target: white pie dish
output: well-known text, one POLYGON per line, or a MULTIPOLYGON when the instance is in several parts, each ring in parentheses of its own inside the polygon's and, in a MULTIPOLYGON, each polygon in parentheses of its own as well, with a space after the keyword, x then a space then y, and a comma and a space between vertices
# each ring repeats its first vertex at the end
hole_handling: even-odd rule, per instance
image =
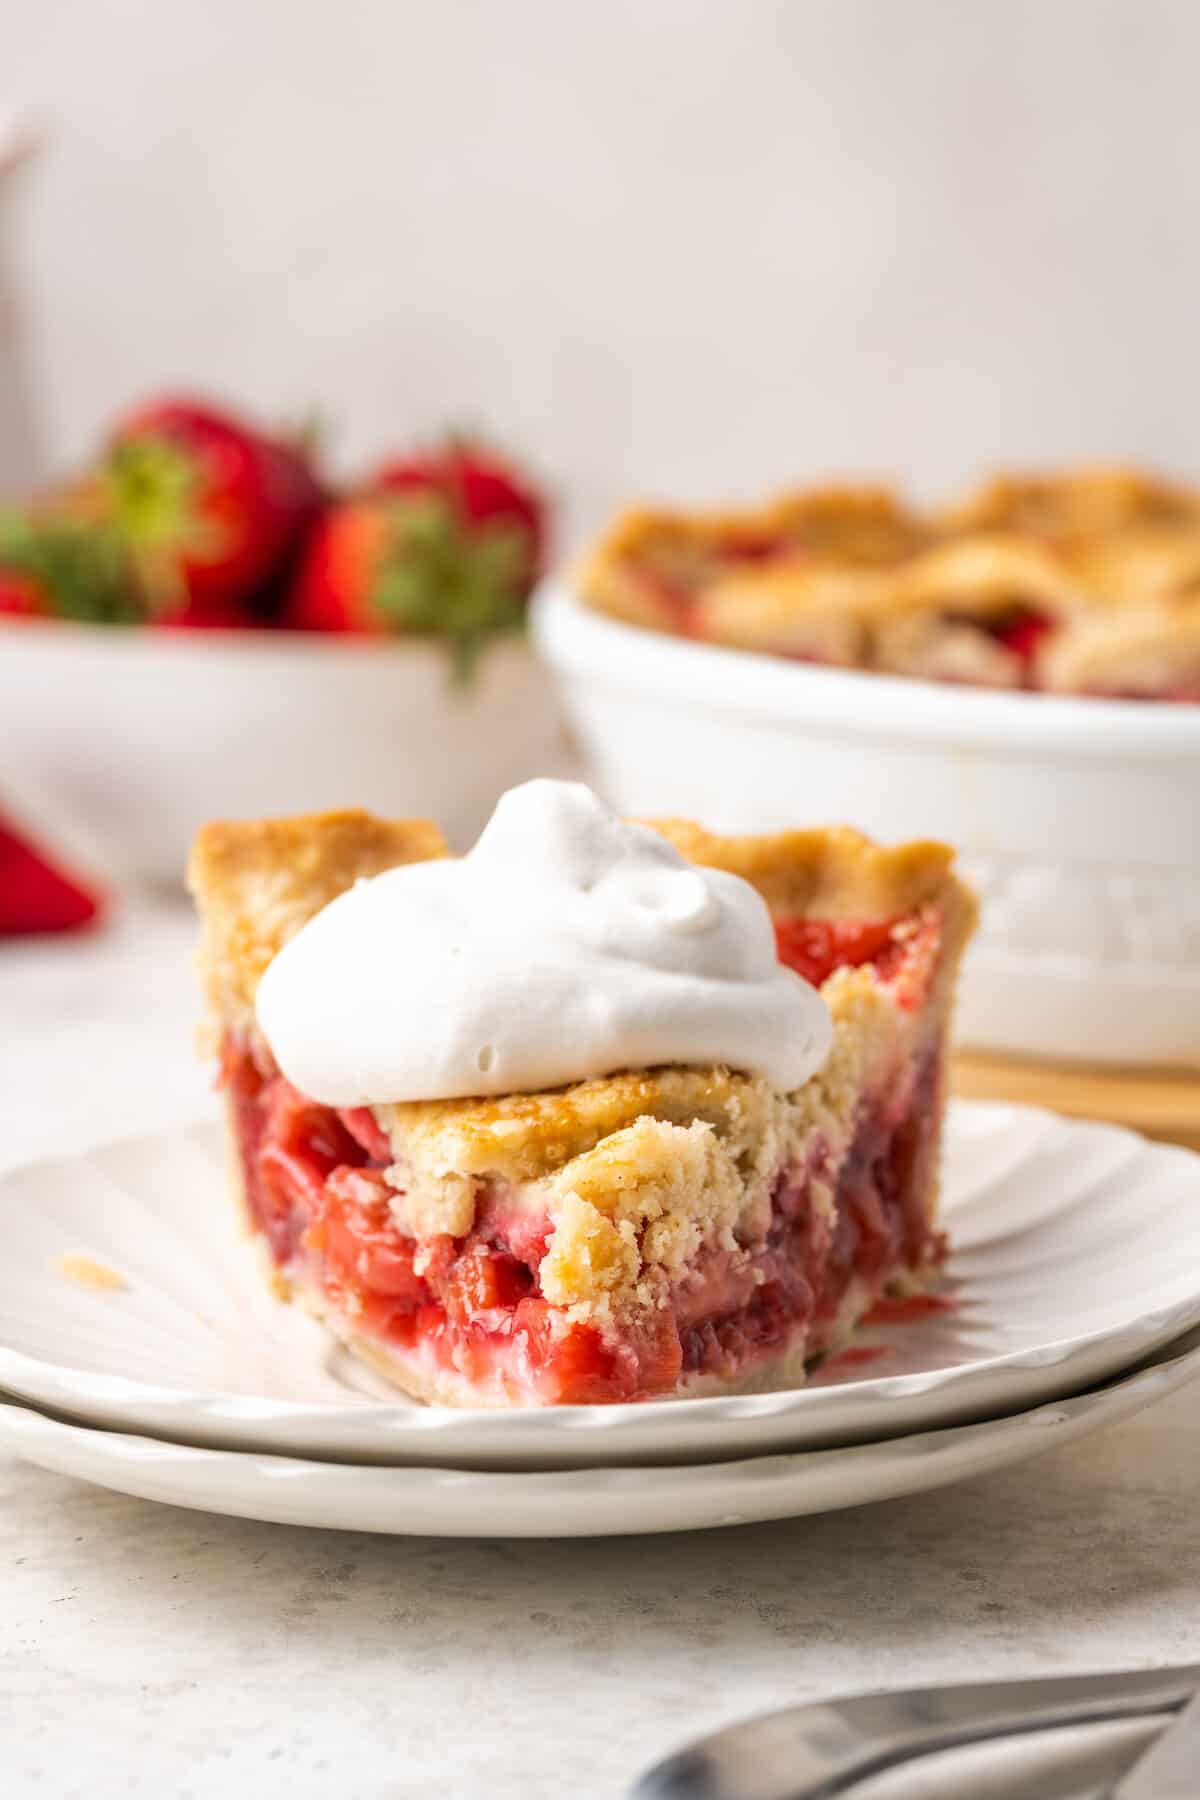
POLYGON ((716 830, 771 830, 806 822, 847 822, 886 841, 929 835, 955 844, 984 901, 982 928, 967 955, 959 1010, 958 1041, 974 1049, 1122 1064, 1200 1066, 1200 706, 1107 701, 991 691, 811 665, 693 642, 624 624, 587 608, 562 583, 547 583, 533 614, 536 641, 557 675, 597 783, 623 812, 693 816, 716 830))
POLYGON ((1082 1394, 998 1419, 837 1449, 679 1465, 501 1472, 432 1467, 379 1467, 217 1450, 71 1425, 30 1408, 0 1403, 0 1448, 50 1470, 149 1500, 240 1517, 304 1526, 438 1537, 567 1538, 690 1530, 809 1515, 917 1493, 1010 1466, 1125 1419, 1200 1376, 1200 1333, 1163 1348, 1151 1365, 1082 1394))
POLYGON ((191 839, 209 818, 258 817, 361 805, 387 816, 436 816, 456 848, 468 849, 504 789, 533 776, 574 772, 557 702, 529 645, 512 639, 489 645, 467 684, 452 684, 446 647, 436 643, 278 631, 161 630, 22 620, 0 622, 0 715, 5 723, 3 798, 47 840, 107 877, 179 886, 191 839))
POLYGON ((376 1384, 304 1315, 271 1299, 223 1201, 223 1146, 216 1126, 201 1125, 100 1147, 87 1154, 10 1171, 0 1179, 8 1251, 0 1266, 0 1388, 25 1401, 101 1426, 232 1448, 375 1462, 517 1468, 717 1459, 880 1439, 1028 1407, 1110 1377, 1200 1320, 1200 1157, 1108 1127, 1063 1120, 1032 1109, 953 1103, 948 1118, 944 1215, 956 1247, 949 1273, 961 1309, 919 1323, 873 1329, 887 1359, 848 1366, 801 1389, 721 1398, 499 1413, 420 1406, 376 1384), (125 1278, 125 1290, 91 1289, 63 1277, 59 1259, 81 1255, 125 1278))

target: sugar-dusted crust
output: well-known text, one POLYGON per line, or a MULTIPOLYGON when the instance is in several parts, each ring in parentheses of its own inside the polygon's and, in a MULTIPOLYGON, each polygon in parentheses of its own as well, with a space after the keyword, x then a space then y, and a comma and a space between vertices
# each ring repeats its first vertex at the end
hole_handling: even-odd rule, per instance
POLYGON ((846 622, 811 651, 807 639, 776 646, 763 640, 781 624, 789 606, 808 613, 811 626, 839 611, 852 619, 860 602, 860 584, 836 579, 839 571, 866 571, 894 565, 930 541, 928 529, 890 489, 876 486, 833 485, 788 492, 757 507, 689 512, 638 507, 624 511, 574 569, 573 583, 591 604, 627 622, 670 630, 682 625, 681 598, 690 594, 702 602, 717 641, 748 648, 779 648, 785 653, 827 655, 829 660, 846 660, 827 646, 846 637, 846 622), (740 554, 770 545, 795 554, 797 565, 778 587, 772 575, 759 584, 752 565, 738 560, 740 554), (804 579, 800 558, 813 575, 824 564, 826 583, 804 579))
POLYGON ((928 527, 892 488, 880 485, 832 484, 788 491, 763 508, 764 535, 781 537, 813 557, 836 559, 856 567, 885 567, 896 563, 920 549, 929 539, 928 527))
POLYGON ((496 1173, 513 1183, 537 1179, 640 1118, 649 1117, 674 1125, 698 1120, 734 1138, 761 1128, 771 1091, 762 1078, 723 1069, 670 1066, 583 1081, 564 1088, 492 1098, 407 1103, 375 1109, 381 1123, 404 1140, 423 1161, 469 1174, 496 1173))
POLYGON ((1059 628, 1083 605, 1078 583, 1063 559, 1037 540, 996 532, 958 538, 935 547, 896 571, 868 621, 864 661, 873 668, 928 679, 958 681, 997 687, 1024 685, 1025 669, 1021 656, 988 634, 987 626, 1017 609, 1029 609, 1059 628))
POLYGON ((260 978, 276 953, 317 911, 359 879, 398 865, 432 859, 449 853, 438 827, 425 820, 385 821, 358 809, 269 820, 212 822, 201 829, 193 845, 186 880, 196 901, 204 927, 197 966, 213 1012, 222 1023, 240 1029, 252 1028, 254 998, 260 978))
POLYGON ((687 820, 659 819, 645 821, 670 840, 688 860, 734 873, 755 886, 776 918, 885 919, 935 903, 974 904, 953 872, 954 851, 933 840, 917 840, 893 846, 881 845, 849 827, 833 827, 744 836, 721 836, 687 820))
POLYGON ((1079 606, 1078 583, 1062 559, 1041 543, 1009 533, 995 532, 964 537, 942 544, 914 558, 895 573, 879 603, 878 612, 901 614, 933 609, 989 616, 1009 610, 1015 603, 1033 604, 1051 614, 1079 606))
POLYGON ((1145 527, 1075 545, 1070 554, 1072 567, 1088 597, 1106 605, 1141 604, 1147 600, 1200 597, 1200 520, 1191 524, 1145 527))
POLYGON ((1066 471, 999 475, 987 481, 965 499, 942 510, 937 521, 942 531, 955 534, 967 531, 1018 531, 1057 541, 1093 538, 1145 525, 1200 518, 1200 504, 1194 491, 1132 467, 1120 465, 1098 465, 1066 471))
POLYGON ((826 558, 802 557, 734 568, 703 588, 696 598, 693 623, 699 635, 708 642, 845 666, 856 666, 864 660, 868 643, 867 623, 879 604, 881 577, 877 570, 838 563, 826 558))
POLYGON ((1043 667, 1046 687, 1063 692, 1126 695, 1168 695, 1185 685, 1200 694, 1200 598, 1185 600, 1154 599, 1143 604, 1103 611, 1080 622, 1048 651, 1043 667))

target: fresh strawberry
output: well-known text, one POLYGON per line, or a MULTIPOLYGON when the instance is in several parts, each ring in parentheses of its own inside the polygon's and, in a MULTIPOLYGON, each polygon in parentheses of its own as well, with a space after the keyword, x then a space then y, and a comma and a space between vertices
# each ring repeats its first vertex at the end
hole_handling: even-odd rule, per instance
POLYGON ((400 535, 389 503, 377 500, 348 499, 327 509, 312 531, 292 589, 284 604, 280 622, 293 628, 329 632, 383 632, 389 627, 386 618, 373 602, 394 536, 400 535))
POLYGON ((49 597, 40 582, 33 576, 15 569, 0 567, 0 615, 31 617, 44 616, 52 610, 49 597))
POLYGON ((546 546, 547 521, 545 500, 504 459, 486 447, 464 438, 451 438, 445 446, 428 454, 385 462, 366 483, 367 491, 400 494, 438 493, 449 503, 457 519, 478 532, 505 527, 525 546, 521 576, 528 589, 539 575, 546 546))
POLYGON ((69 876, 49 863, 37 849, 0 820, 0 935, 45 933, 77 929, 97 918, 100 908, 99 900, 69 876))
POLYGON ((542 563, 546 515, 543 502, 491 454, 454 444, 438 455, 384 465, 359 492, 329 510, 313 532, 281 620, 297 629, 369 633, 395 632, 443 638, 451 647, 457 672, 465 675, 488 637, 521 627, 531 584, 542 563))
POLYGON ((295 546, 320 504, 321 488, 305 450, 267 437, 226 414, 192 400, 171 397, 138 410, 118 425, 97 478, 101 506, 130 549, 150 617, 159 622, 180 625, 235 625, 255 622, 249 603, 295 546))

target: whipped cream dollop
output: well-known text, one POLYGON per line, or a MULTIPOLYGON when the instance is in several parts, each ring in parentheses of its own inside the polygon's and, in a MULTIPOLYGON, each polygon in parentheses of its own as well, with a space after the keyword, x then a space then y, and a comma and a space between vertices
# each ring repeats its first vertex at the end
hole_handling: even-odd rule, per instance
POLYGON ((769 911, 757 891, 733 874, 692 865, 651 829, 622 821, 583 785, 538 779, 506 793, 468 856, 400 867, 359 882, 317 913, 272 960, 259 987, 256 1016, 280 1068, 292 1083, 323 1104, 340 1107, 530 1091, 653 1064, 720 1064, 761 1073, 782 1091, 800 1086, 826 1059, 833 1039, 830 1015, 817 990, 779 963, 769 911))

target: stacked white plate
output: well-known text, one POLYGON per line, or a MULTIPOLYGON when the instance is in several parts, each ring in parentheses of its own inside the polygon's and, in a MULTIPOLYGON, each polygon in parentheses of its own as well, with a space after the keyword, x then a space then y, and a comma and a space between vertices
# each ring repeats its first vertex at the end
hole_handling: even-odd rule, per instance
POLYGON ((131 1495, 235 1515, 334 1528, 457 1536, 573 1536, 695 1528, 811 1513, 920 1491, 1019 1461, 1127 1416, 1200 1374, 1200 1157, 1111 1127, 1066 1121, 1034 1109, 957 1103, 950 1109, 943 1208, 952 1243, 944 1312, 873 1327, 803 1389, 732 1398, 491 1413, 425 1407, 399 1399, 329 1344, 314 1324, 267 1296, 224 1199, 223 1151, 216 1126, 205 1125, 101 1147, 87 1155, 13 1171, 0 1179, 6 1257, 0 1271, 0 1450, 131 1495))

